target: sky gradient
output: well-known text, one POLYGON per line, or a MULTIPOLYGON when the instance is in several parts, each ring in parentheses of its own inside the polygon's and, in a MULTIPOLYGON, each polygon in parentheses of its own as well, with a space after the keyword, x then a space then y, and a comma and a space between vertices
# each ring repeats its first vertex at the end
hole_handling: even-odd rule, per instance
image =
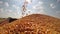
MULTIPOLYGON (((60 0, 34 0, 30 1, 32 0, 27 0, 28 4, 27 7, 27 11, 25 13, 31 14, 36 13, 49 15, 55 17, 60 18, 60 0), (30 12, 29 13, 29 11, 30 11, 30 12)), ((18 18, 22 17, 22 5, 24 4, 24 0, 0 0, 0 18, 5 18, 9 17, 18 18)))

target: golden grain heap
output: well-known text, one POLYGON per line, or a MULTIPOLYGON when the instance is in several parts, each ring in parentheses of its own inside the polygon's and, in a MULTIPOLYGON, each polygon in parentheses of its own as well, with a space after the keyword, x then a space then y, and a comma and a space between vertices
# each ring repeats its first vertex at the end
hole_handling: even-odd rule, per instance
POLYGON ((55 18, 53 17, 40 14, 31 14, 33 15, 26 16, 15 21, 8 24, 4 24, 4 25, 0 27, 0 34, 60 34, 60 19, 55 18))

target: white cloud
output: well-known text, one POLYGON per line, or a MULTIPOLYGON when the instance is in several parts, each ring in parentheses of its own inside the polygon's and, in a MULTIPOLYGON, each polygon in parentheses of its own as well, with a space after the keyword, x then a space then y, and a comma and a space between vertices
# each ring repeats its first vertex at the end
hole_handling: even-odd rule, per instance
MULTIPOLYGON (((34 7, 33 5, 33 10, 35 10, 36 10, 36 13, 43 14, 45 14, 44 8, 45 9, 42 5, 35 5, 34 7)), ((43 3, 42 2, 42 4, 43 4, 43 3)), ((34 11, 34 12, 35 12, 35 11, 34 11)))
POLYGON ((16 1, 22 1, 20 0, 13 0, 16 1))
POLYGON ((26 0, 27 2, 31 4, 32 0, 26 0))
POLYGON ((19 11, 14 13, 20 14, 21 13, 19 9, 20 9, 20 7, 15 5, 12 5, 12 7, 13 7, 17 10, 15 11, 19 11))
POLYGON ((42 6, 43 2, 41 1, 39 1, 38 4, 37 4, 31 7, 34 9, 40 9, 40 10, 45 8, 42 6))
POLYGON ((36 6, 33 6, 33 9, 36 9, 36 6))
POLYGON ((4 5, 8 7, 9 7, 9 6, 8 2, 5 2, 4 5))
POLYGON ((43 9, 45 8, 42 6, 40 6, 36 5, 38 6, 33 6, 33 9, 37 9, 35 10, 40 9, 40 10, 43 9))
POLYGON ((38 2, 40 5, 44 3, 41 1, 38 2))
POLYGON ((17 14, 20 14, 22 12, 18 11, 17 14))
POLYGON ((5 11, 8 11, 6 12, 11 13, 13 11, 9 9, 5 9, 5 11))
POLYGON ((29 14, 30 14, 32 10, 28 9, 26 12, 29 14))
POLYGON ((17 10, 21 7, 15 6, 17 5, 12 5, 12 7, 13 7, 17 10))
POLYGON ((60 2, 60 0, 57 0, 57 2, 60 2))
POLYGON ((36 9, 37 10, 39 14, 45 14, 44 7, 41 6, 36 9))
POLYGON ((2 2, 4 1, 0 1, 0 4, 4 3, 2 2))
POLYGON ((40 7, 36 7, 36 8, 41 10, 45 8, 41 6, 40 7))
POLYGON ((4 11, 3 8, 0 8, 0 12, 3 12, 4 11))
POLYGON ((55 8, 56 7, 52 2, 50 5, 51 8, 55 8))
POLYGON ((39 12, 37 13, 41 14, 45 14, 45 11, 43 10, 39 10, 39 12))
POLYGON ((60 11, 56 11, 57 14, 60 14, 60 11))

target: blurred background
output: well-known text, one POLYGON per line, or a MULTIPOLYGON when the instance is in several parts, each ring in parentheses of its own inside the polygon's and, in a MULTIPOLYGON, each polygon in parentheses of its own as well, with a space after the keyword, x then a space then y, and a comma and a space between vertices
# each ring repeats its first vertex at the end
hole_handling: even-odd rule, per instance
MULTIPOLYGON (((23 16, 25 15, 26 17, 26 15, 35 14, 42 14, 52 16, 58 18, 60 18, 60 0, 26 0, 25 9, 26 7, 25 13, 24 11, 25 14, 23 16)), ((0 18, 6 18, 10 17, 15 18, 21 18, 22 16, 22 13, 23 9, 22 11, 25 0, 0 0, 0 18)))

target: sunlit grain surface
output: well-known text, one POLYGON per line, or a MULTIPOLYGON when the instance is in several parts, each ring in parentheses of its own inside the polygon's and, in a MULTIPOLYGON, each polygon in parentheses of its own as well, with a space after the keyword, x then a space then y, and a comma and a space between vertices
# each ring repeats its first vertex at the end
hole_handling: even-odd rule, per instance
POLYGON ((8 24, 6 24, 0 27, 0 34, 60 34, 60 19, 59 19, 52 17, 44 15, 38 14, 33 14, 28 16, 27 16, 13 22, 8 24))

